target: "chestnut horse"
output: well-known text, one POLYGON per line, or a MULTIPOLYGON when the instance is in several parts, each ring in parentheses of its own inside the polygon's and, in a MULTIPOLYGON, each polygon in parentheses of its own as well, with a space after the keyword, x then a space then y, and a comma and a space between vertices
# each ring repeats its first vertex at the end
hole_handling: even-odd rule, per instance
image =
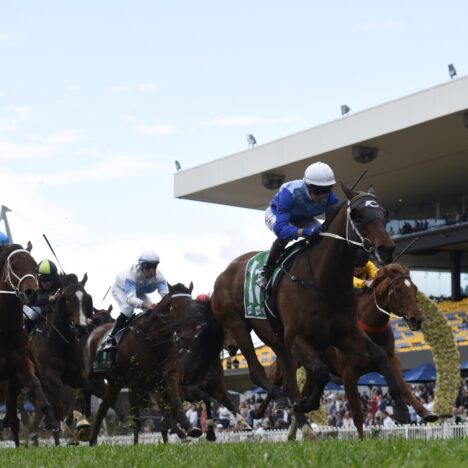
POLYGON ((57 431, 59 426, 54 416, 50 405, 45 396, 40 383, 34 372, 34 367, 29 355, 29 340, 23 324, 23 305, 29 305, 34 304, 38 287, 36 272, 37 265, 30 253, 32 246, 29 242, 26 250, 19 245, 4 246, 0 258, 0 380, 7 381, 6 413, 4 423, 5 427, 9 424, 16 447, 19 447, 19 420, 17 416, 17 403, 19 392, 23 387, 27 387, 32 397, 36 408, 40 408, 45 416, 45 426, 47 430, 57 431))
POLYGON ((250 335, 252 328, 263 342, 272 348, 276 355, 283 377, 284 388, 288 397, 295 403, 294 410, 300 427, 306 426, 306 437, 314 437, 304 413, 318 407, 323 390, 330 377, 328 369, 317 354, 330 346, 335 346, 345 354, 360 359, 364 356, 376 364, 389 383, 389 390, 395 402, 395 419, 402 422, 409 422, 409 414, 402 396, 402 391, 392 373, 385 352, 368 338, 357 325, 353 280, 354 261, 357 245, 374 251, 382 263, 390 263, 395 246, 384 226, 384 211, 373 193, 354 192, 341 184, 347 198, 333 210, 333 214, 327 213, 327 232, 322 233, 323 238, 298 254, 278 286, 276 293, 276 311, 285 331, 282 336, 276 337, 266 320, 244 318, 244 279, 247 262, 256 252, 247 253, 233 261, 217 278, 212 296, 212 307, 214 316, 223 327, 229 329, 248 363, 251 380, 283 403, 281 390, 269 381, 256 355, 250 335), (298 402, 299 392, 295 373, 299 361, 312 373, 316 386, 313 394, 305 401, 298 402))
MULTIPOLYGON (((116 352, 117 368, 104 374, 107 381, 106 394, 98 410, 89 445, 96 445, 101 423, 111 405, 116 401, 121 389, 125 384, 129 389, 130 405, 134 419, 138 417, 139 406, 143 395, 151 392, 155 395, 160 411, 180 438, 199 437, 202 432, 197 428, 191 427, 184 413, 180 396, 179 378, 178 351, 174 337, 178 325, 170 319, 171 311, 187 298, 187 288, 182 285, 169 286, 169 293, 154 307, 130 323, 127 332, 122 338, 116 352)), ((98 348, 112 324, 105 324, 92 331, 85 348, 85 359, 88 377, 92 381, 92 365, 98 348)), ((194 326, 193 321, 190 326, 194 326)))
MULTIPOLYGON (((73 392, 69 389, 83 389, 89 387, 85 374, 83 355, 83 350, 88 334, 88 329, 93 313, 93 306, 92 297, 86 292, 85 287, 88 278, 86 274, 80 282, 75 274, 61 275, 61 280, 64 288, 53 305, 45 320, 40 322, 31 340, 31 355, 44 391, 52 406, 56 420, 63 421, 69 416, 71 421, 75 402, 73 392)), ((31 437, 35 442, 41 417, 37 410, 31 429, 31 437)), ((59 445, 59 434, 57 431, 54 435, 55 444, 59 445)))
MULTIPOLYGON (((408 268, 399 264, 393 263, 380 268, 371 288, 356 289, 356 296, 358 316, 358 325, 373 341, 384 349, 388 357, 392 371, 403 392, 405 399, 426 422, 433 422, 439 419, 436 415, 424 407, 411 391, 408 385, 404 382, 399 358, 395 355, 395 341, 389 319, 392 314, 403 319, 413 331, 420 330, 422 321, 422 313, 417 304, 416 298, 417 288, 411 280, 408 268)), ((352 360, 335 348, 330 348, 325 351, 326 360, 329 364, 333 373, 342 378, 353 417, 359 436, 363 439, 363 424, 364 420, 359 396, 355 391, 356 383, 360 375, 377 370, 368 360, 352 360)), ((302 393, 305 397, 313 392, 314 383, 310 373, 306 370, 306 380, 302 393)), ((277 385, 281 383, 281 377, 274 362, 268 372, 272 377, 277 385)), ((260 418, 269 401, 267 398, 254 416, 260 418)), ((294 420, 289 433, 290 439, 295 437, 295 423, 294 420)))

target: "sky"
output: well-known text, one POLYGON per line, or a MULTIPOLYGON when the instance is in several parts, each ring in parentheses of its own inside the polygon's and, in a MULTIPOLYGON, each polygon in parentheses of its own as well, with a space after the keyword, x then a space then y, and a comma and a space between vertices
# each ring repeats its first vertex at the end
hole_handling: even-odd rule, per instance
MULTIPOLYGON (((275 238, 264 225, 263 212, 173 198, 175 159, 185 169, 246 149, 249 132, 262 144, 340 118, 340 106, 346 104, 355 112, 449 81, 448 64, 453 63, 460 77, 468 72, 468 56, 466 50, 468 3, 464 1, 299 1, 253 0, 221 1, 96 0, 66 1, 0 1, 0 203, 10 208, 9 220, 15 242, 25 244, 31 239, 35 260, 54 259, 42 235, 46 234, 64 270, 90 276, 87 286, 97 307, 108 307, 111 295, 102 300, 117 273, 134 263, 143 248, 152 248, 161 255, 160 269, 170 283, 193 281, 195 293, 211 291, 216 277, 237 256, 248 251, 267 249, 275 238)), ((449 282, 441 276, 429 281, 424 273, 415 276, 416 285, 427 292, 448 293, 449 282)))

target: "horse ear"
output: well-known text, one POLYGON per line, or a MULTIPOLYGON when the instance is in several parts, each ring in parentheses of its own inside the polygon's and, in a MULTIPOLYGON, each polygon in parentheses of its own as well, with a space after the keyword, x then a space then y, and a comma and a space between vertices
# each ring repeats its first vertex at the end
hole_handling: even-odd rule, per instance
POLYGON ((354 196, 354 192, 350 189, 342 182, 340 182, 342 190, 348 199, 349 200, 351 200, 353 197, 354 196))
POLYGON ((83 277, 81 281, 80 280, 80 284, 84 287, 88 279, 87 272, 86 272, 83 277))
POLYGON ((171 284, 167 283, 168 284, 169 294, 173 294, 174 290, 173 286, 171 284))
POLYGON ((188 288, 190 292, 191 294, 193 290, 193 282, 190 282, 189 288, 188 288))
POLYGON ((367 190, 367 193, 374 195, 375 195, 375 186, 372 184, 370 184, 367 190))
POLYGON ((29 252, 31 252, 32 248, 32 244, 29 240, 26 247, 26 250, 29 252))
POLYGON ((108 308, 108 312, 110 313, 113 309, 113 307, 111 303, 108 308))

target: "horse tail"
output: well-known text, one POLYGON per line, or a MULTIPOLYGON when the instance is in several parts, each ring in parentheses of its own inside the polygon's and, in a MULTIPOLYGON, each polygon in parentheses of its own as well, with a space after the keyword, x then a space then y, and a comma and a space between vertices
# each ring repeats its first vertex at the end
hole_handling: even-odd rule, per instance
POLYGON ((202 327, 200 332, 193 342, 190 350, 191 359, 185 360, 182 370, 184 383, 190 384, 196 382, 199 377, 207 373, 209 369, 216 361, 220 359, 220 354, 223 348, 224 336, 224 331, 221 325, 215 320, 211 310, 209 301, 197 301, 200 307, 205 308, 205 323, 202 327))

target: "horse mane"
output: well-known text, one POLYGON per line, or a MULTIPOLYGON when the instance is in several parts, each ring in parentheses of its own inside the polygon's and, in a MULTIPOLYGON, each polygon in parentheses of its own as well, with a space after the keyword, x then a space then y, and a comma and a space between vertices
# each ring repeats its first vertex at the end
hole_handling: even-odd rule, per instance
POLYGON ((19 244, 12 244, 7 248, 2 250, 1 254, 0 255, 0 275, 3 271, 4 265, 9 255, 14 251, 18 250, 23 249, 23 246, 19 244))
POLYGON ((327 208, 325 212, 325 220, 322 224, 322 231, 326 232, 328 229, 330 225, 339 212, 340 210, 347 200, 348 199, 340 199, 339 202, 332 205, 327 208))

